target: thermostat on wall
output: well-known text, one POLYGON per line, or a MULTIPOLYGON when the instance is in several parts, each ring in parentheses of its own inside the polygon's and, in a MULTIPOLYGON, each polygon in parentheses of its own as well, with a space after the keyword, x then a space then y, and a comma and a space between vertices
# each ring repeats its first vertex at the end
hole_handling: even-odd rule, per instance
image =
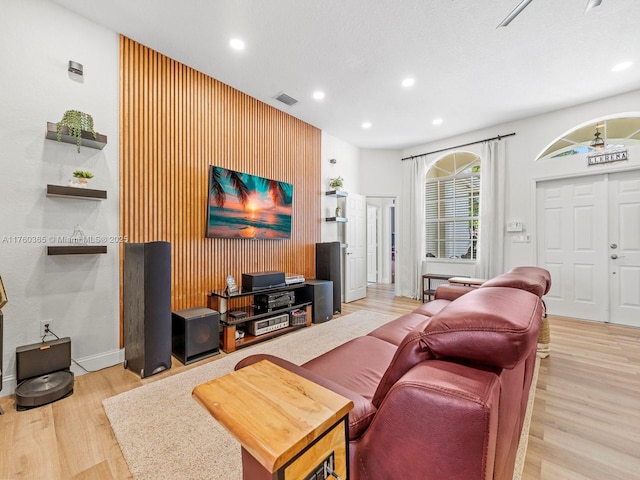
POLYGON ((522 222, 516 221, 512 222, 507 223, 507 232, 522 232, 523 230, 523 226, 522 222))

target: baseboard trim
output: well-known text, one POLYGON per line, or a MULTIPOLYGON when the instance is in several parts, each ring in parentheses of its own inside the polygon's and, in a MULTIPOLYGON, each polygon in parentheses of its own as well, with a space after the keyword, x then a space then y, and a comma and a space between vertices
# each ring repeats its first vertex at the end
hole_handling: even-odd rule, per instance
MULTIPOLYGON (((116 365, 124 362, 124 349, 118 349, 81 358, 75 358, 72 360, 71 371, 77 376, 88 373, 85 369, 91 372, 96 371, 116 365)), ((3 376, 2 389, 0 392, 0 398, 14 394, 17 380, 14 374, 9 376, 3 376)))

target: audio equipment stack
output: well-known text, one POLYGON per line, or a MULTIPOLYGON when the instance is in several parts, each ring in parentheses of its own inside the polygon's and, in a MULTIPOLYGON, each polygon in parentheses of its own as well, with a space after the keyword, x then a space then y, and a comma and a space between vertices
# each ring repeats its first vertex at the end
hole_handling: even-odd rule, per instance
POLYGON ((288 307, 294 304, 295 300, 295 296, 294 292, 287 291, 285 292, 281 292, 265 294, 258 294, 253 297, 256 304, 256 307, 270 311, 277 308, 288 307))

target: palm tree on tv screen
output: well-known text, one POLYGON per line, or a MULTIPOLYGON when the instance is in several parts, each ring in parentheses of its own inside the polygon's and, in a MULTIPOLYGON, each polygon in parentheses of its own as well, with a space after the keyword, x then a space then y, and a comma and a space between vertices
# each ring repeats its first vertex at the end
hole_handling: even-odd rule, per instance
MULTIPOLYGON (((211 194, 216 204, 220 208, 224 207, 226 196, 222 183, 221 169, 218 167, 214 167, 210 169, 210 186, 211 194)), ((228 169, 224 169, 231 185, 232 185, 236 192, 238 198, 243 207, 246 206, 249 196, 249 190, 242 178, 242 174, 228 169)))

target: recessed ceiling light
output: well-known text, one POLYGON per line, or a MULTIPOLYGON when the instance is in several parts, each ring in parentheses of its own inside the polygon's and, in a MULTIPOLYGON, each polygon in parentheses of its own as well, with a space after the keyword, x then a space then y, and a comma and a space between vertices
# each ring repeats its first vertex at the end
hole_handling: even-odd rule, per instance
POLYGON ((414 85, 415 81, 415 79, 413 78, 407 78, 402 81, 402 86, 405 87, 409 87, 414 85))
POLYGON ((325 97, 325 93, 321 91, 315 91, 313 94, 313 98, 316 100, 321 100, 325 97))
POLYGON ((234 38, 229 41, 229 45, 235 50, 244 50, 245 46, 244 42, 238 38, 234 38))
POLYGON ((362 128, 365 129, 367 129, 371 128, 372 125, 371 122, 365 122, 362 124, 362 128))
POLYGON ((632 65, 632 62, 630 61, 624 61, 626 62, 622 62, 616 65, 612 68, 612 72, 618 72, 624 70, 628 68, 632 65))
POLYGON ((441 125, 443 123, 443 119, 441 118, 437 118, 432 121, 433 126, 434 125, 441 125))

